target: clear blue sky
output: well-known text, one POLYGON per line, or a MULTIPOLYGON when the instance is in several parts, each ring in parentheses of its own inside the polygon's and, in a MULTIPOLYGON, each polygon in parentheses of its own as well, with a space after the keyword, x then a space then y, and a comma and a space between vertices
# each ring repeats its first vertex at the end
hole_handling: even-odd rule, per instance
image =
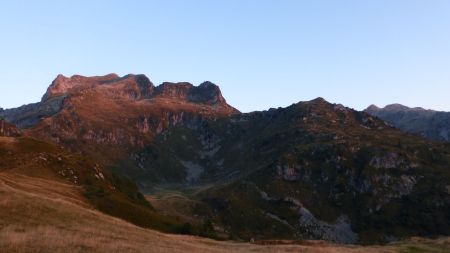
POLYGON ((407 105, 450 111, 450 0, 389 0, 319 1, 210 0, 200 1, 172 0, 150 1, 4 1, 0 1, 0 107, 8 108, 38 101, 57 74, 101 75, 113 72, 122 75, 129 73, 144 73, 156 84, 166 81, 187 81, 198 84, 205 80, 213 81, 220 86, 228 102, 243 111, 262 110, 320 97, 361 110, 372 103, 382 106, 396 101, 407 105))

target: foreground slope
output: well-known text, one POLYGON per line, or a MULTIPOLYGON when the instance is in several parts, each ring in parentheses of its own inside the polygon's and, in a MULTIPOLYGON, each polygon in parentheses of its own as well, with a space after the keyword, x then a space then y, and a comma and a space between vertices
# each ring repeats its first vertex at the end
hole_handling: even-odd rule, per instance
MULTIPOLYGON (((0 121, 0 159, 0 172, 2 176, 10 178, 11 184, 15 184, 15 178, 29 177, 34 179, 36 183, 35 187, 31 187, 23 190, 33 194, 45 185, 41 184, 39 180, 46 180, 49 184, 73 186, 65 195, 74 197, 79 203, 101 211, 111 215, 125 219, 135 224, 168 232, 177 232, 182 225, 170 217, 166 217, 157 213, 138 190, 135 184, 126 179, 111 172, 92 160, 90 157, 71 152, 59 146, 24 136, 15 126, 0 121)), ((48 191, 46 195, 50 198, 60 198, 48 191)), ((23 219, 18 216, 14 219, 23 219)))
POLYGON ((255 245, 242 243, 222 242, 188 236, 169 235, 150 230, 137 227, 122 220, 105 215, 91 208, 85 204, 77 186, 63 182, 15 174, 0 172, 0 252, 176 252, 300 252, 319 252, 323 253, 350 252, 410 252, 416 252, 420 249, 424 252, 449 252, 448 247, 450 242, 447 238, 434 241, 426 240, 417 240, 381 247, 367 247, 341 246, 317 242, 305 242, 301 245, 255 245))

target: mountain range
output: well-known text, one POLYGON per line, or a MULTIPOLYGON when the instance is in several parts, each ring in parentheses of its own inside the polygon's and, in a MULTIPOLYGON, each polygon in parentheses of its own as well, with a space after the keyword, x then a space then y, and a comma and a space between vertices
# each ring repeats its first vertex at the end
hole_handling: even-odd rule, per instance
POLYGON ((105 76, 87 77, 77 75, 70 77, 59 75, 51 84, 39 103, 0 111, 2 143, 0 170, 4 173, 15 173, 65 182, 77 186, 86 203, 107 214, 124 219, 139 226, 153 228, 166 232, 192 234, 221 239, 244 240, 293 240, 320 239, 338 243, 367 244, 390 242, 413 236, 437 236, 450 234, 450 144, 433 140, 449 140, 444 131, 446 114, 418 109, 405 109, 400 106, 391 106, 381 109, 372 106, 361 112, 319 98, 282 108, 243 114, 227 103, 217 85, 207 81, 197 86, 188 83, 166 83, 156 86, 144 75, 127 75, 122 77, 110 74, 105 76), (432 124, 418 117, 427 118, 432 124))

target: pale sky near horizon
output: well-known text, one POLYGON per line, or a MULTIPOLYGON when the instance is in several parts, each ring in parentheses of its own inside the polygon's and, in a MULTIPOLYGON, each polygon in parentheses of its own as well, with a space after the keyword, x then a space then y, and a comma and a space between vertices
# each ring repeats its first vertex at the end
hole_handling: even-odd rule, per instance
POLYGON ((39 101, 49 84, 59 73, 69 76, 74 74, 91 75, 144 73, 156 84, 166 81, 187 81, 196 85, 206 80, 218 84, 229 103, 244 112, 282 106, 319 97, 361 110, 371 104, 382 106, 392 103, 399 103, 431 109, 450 111, 450 0, 345 0, 339 1, 329 0, 291 1, 247 0, 209 1, 205 0, 115 1, 49 1, 0 1, 0 107, 9 108, 39 101))

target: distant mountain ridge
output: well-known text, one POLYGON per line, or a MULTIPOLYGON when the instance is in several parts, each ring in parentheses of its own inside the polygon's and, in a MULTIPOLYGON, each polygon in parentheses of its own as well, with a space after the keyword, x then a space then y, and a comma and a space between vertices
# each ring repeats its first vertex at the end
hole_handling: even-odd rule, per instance
POLYGON ((381 119, 406 132, 418 134, 428 139, 440 141, 450 141, 450 112, 444 112, 424 109, 420 107, 411 108, 400 104, 392 104, 382 108, 380 108, 374 105, 369 106, 365 111, 366 112, 381 119))

